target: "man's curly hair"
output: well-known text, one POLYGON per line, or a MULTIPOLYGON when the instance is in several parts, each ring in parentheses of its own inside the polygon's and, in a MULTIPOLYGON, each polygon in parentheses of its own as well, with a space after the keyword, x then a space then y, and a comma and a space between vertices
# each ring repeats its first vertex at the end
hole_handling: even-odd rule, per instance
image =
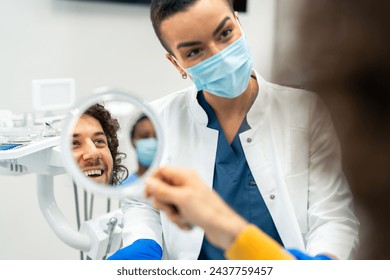
POLYGON ((98 120, 107 138, 108 144, 109 149, 113 160, 113 169, 109 183, 113 185, 118 185, 128 177, 128 169, 123 165, 121 163, 124 158, 126 158, 126 154, 122 153, 118 151, 119 142, 117 136, 117 131, 119 130, 120 126, 117 119, 113 118, 108 110, 105 109, 103 105, 99 104, 94 104, 87 109, 84 113, 84 115, 88 115, 98 120))

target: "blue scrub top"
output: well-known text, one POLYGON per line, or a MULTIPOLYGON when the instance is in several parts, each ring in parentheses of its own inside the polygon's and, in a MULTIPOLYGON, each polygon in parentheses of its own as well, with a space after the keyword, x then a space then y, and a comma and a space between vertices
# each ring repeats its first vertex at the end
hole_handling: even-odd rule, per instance
MULTIPOLYGON (((239 134, 251 128, 250 127, 245 117, 232 143, 229 144, 211 106, 207 102, 202 91, 199 91, 197 97, 199 103, 208 115, 208 127, 219 131, 217 151, 214 170, 213 184, 213 188, 224 200, 232 208, 249 222, 257 226, 283 246, 283 244, 267 207, 262 197, 246 160, 244 152, 240 141, 239 134)), ((209 259, 220 260, 224 259, 224 252, 220 249, 210 244, 206 238, 204 238, 200 254, 198 259, 205 260, 209 259)))
POLYGON ((139 177, 137 175, 135 171, 134 173, 127 177, 126 180, 125 180, 122 182, 121 183, 119 186, 123 186, 134 183, 134 182, 138 180, 139 177))

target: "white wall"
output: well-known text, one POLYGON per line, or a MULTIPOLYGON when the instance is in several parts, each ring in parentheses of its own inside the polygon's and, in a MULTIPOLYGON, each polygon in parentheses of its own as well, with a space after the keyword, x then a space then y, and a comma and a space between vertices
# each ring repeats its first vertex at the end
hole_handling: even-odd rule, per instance
MULTIPOLYGON (((76 79, 77 99, 87 96, 94 89, 101 86, 114 86, 127 89, 144 99, 152 100, 188 85, 165 58, 163 50, 154 34, 149 18, 149 11, 147 7, 135 5, 83 2, 60 0, 0 0, 0 109, 9 109, 18 114, 31 111, 31 79, 72 77, 76 79)), ((49 227, 40 212, 36 196, 35 174, 14 177, 0 176, 0 259, 79 259, 79 252, 67 246, 58 239, 49 227)), ((271 0, 256 1, 249 0, 249 12, 240 14, 240 18, 252 49, 256 69, 267 79, 271 79, 274 32, 274 19, 275 1, 271 0)), ((76 226, 74 197, 71 179, 68 175, 62 175, 55 178, 55 193, 60 207, 71 224, 76 226)), ((94 216, 104 212, 106 200, 102 198, 96 198, 94 216)))

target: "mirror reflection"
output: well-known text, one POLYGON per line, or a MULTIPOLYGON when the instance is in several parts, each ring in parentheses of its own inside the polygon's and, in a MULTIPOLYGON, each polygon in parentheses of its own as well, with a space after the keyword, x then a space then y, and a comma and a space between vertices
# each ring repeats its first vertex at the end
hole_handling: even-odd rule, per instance
POLYGON ((90 99, 85 106, 79 107, 79 113, 74 115, 66 136, 70 145, 69 149, 65 149, 64 154, 70 151, 71 159, 69 170, 74 179, 85 185, 94 184, 100 186, 110 186, 120 190, 125 186, 133 185, 147 173, 155 161, 159 145, 155 119, 151 113, 144 104, 136 99, 129 98, 125 93, 121 94, 108 92, 90 99))
POLYGON ((72 150, 74 158, 84 175, 98 183, 103 184, 117 185, 128 176, 128 170, 125 166, 121 164, 126 155, 118 150, 119 146, 119 142, 117 133, 120 128, 118 120, 101 104, 94 104, 86 110, 76 122, 72 137, 72 150))
POLYGON ((155 157, 157 149, 157 141, 155 129, 149 117, 145 114, 141 114, 136 120, 131 129, 130 134, 130 140, 131 144, 134 149, 136 154, 138 167, 137 170, 130 174, 127 178, 123 183, 125 185, 133 183, 135 181, 145 173, 151 165, 155 157))

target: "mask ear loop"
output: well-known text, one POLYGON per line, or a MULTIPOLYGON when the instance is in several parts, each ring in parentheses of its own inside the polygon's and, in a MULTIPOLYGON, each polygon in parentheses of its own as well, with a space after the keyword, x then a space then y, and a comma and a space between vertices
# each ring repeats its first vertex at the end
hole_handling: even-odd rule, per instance
POLYGON ((240 29, 242 36, 246 38, 246 36, 243 30, 239 19, 237 13, 235 13, 235 18, 238 25, 240 29))
MULTIPOLYGON (((242 34, 242 36, 246 38, 246 35, 243 30, 239 19, 238 16, 237 12, 235 12, 235 18, 238 25, 242 34)), ((256 80, 257 80, 256 75, 255 77, 255 73, 254 75, 252 71, 251 77, 255 79, 256 80)))

